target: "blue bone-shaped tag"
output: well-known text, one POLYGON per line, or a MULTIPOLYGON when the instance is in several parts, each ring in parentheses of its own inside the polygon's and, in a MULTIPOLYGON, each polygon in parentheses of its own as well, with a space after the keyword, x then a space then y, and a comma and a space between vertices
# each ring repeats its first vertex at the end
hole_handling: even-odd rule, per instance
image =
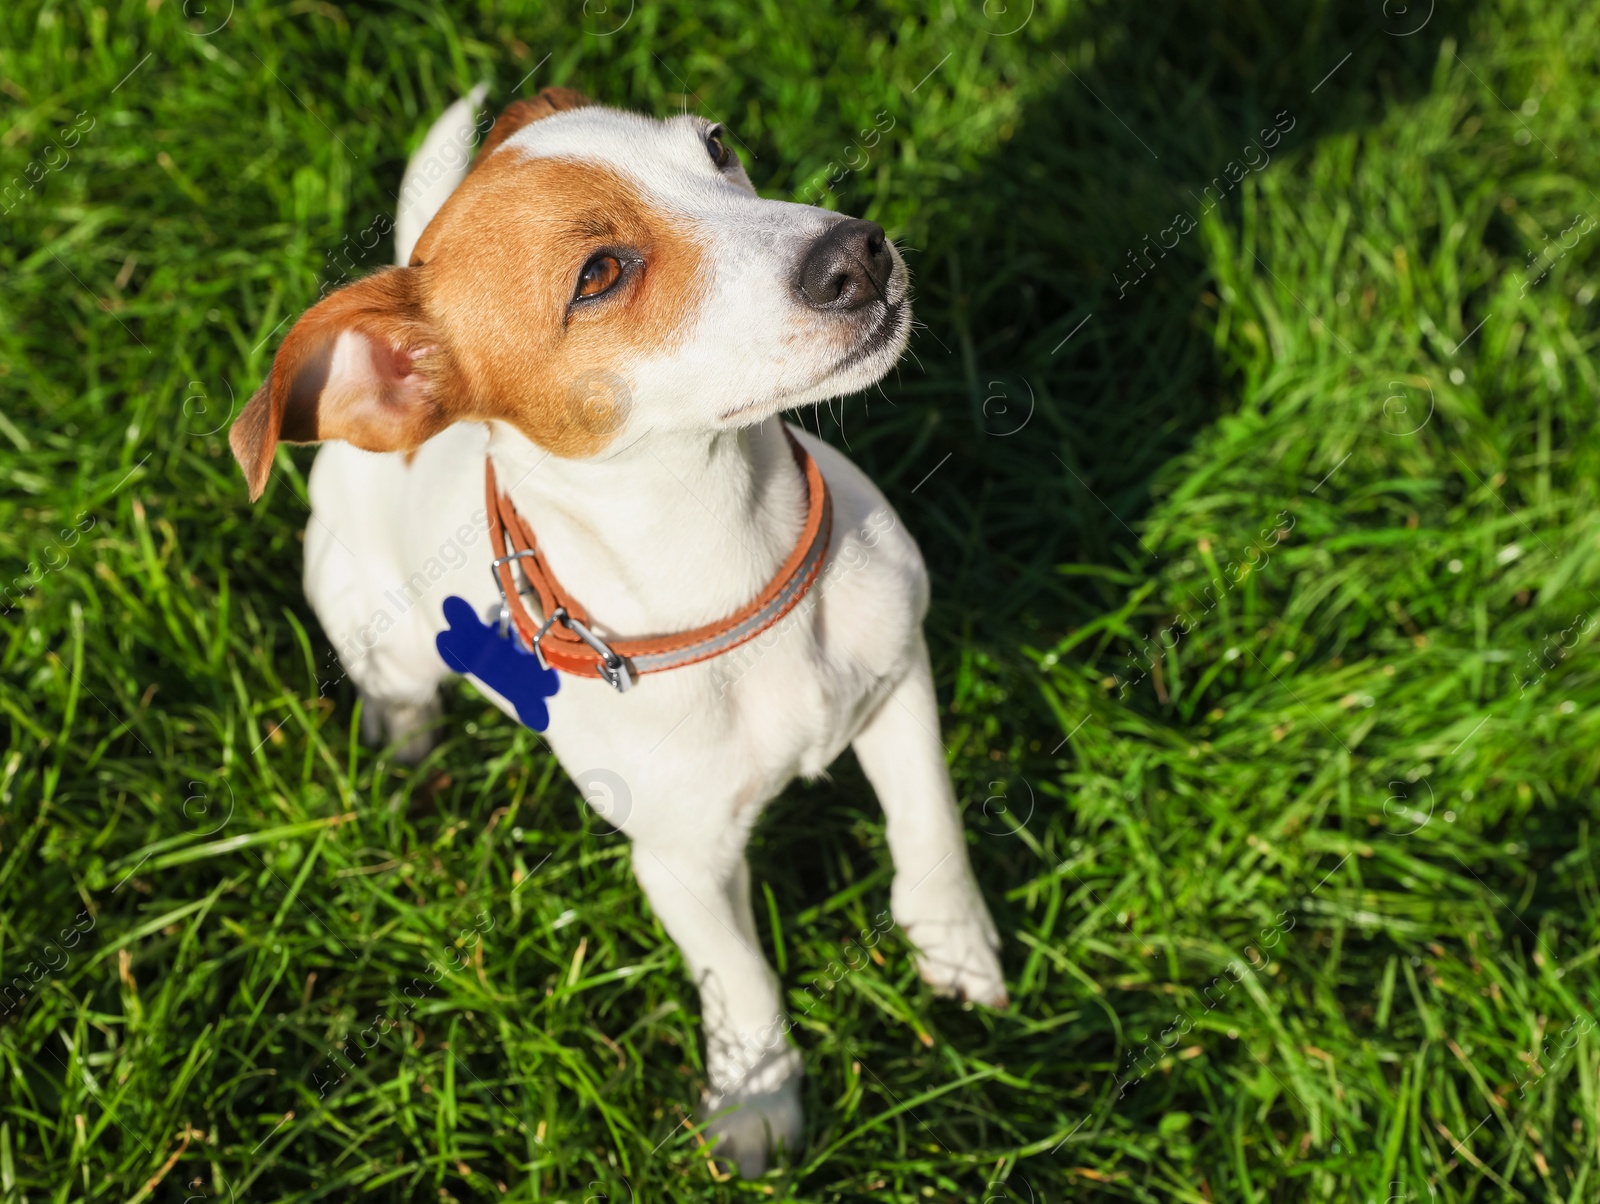
POLYGON ((459 596, 446 597, 442 609, 450 629, 438 634, 435 644, 443 660, 454 672, 471 675, 512 703, 521 722, 530 729, 544 732, 550 719, 544 699, 557 693, 560 684, 557 670, 541 666, 535 654, 522 648, 511 629, 502 637, 496 625, 482 623, 470 604, 459 596))

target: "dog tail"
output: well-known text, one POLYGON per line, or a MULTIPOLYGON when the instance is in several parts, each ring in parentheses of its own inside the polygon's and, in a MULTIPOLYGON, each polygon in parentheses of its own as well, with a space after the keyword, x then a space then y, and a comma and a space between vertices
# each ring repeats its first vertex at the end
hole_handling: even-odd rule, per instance
POLYGON ((475 114, 487 94, 487 84, 479 84, 445 111, 432 126, 408 164, 404 174, 395 226, 395 254, 397 265, 406 265, 421 234, 467 173, 478 134, 475 114))

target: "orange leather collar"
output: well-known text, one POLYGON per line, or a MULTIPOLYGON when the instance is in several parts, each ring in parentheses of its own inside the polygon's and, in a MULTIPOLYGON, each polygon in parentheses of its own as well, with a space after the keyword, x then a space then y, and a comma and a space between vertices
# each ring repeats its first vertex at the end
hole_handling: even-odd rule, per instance
POLYGON ((827 484, 813 459, 785 425, 784 432, 808 490, 807 519, 793 550, 767 586, 745 607, 726 618, 688 632, 607 642, 594 635, 587 612, 560 584, 539 549, 532 531, 507 496, 498 491, 492 460, 486 457, 486 505, 496 581, 504 600, 501 623, 512 622, 522 640, 551 667, 577 676, 600 677, 621 691, 627 689, 637 674, 663 671, 706 660, 744 644, 777 623, 799 603, 814 582, 826 555, 832 526, 831 499, 827 484), (540 624, 530 615, 521 595, 532 590, 547 621, 540 624), (511 567, 519 564, 528 585, 519 590, 511 567))

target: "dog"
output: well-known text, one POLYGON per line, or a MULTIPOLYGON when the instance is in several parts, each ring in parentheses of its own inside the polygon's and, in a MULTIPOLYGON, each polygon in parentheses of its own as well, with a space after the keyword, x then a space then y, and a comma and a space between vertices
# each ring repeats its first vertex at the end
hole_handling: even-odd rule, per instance
POLYGON ((938 992, 1005 1007, 997 932, 971 870, 944 753, 923 625, 930 590, 920 551, 874 483, 834 447, 782 422, 780 412, 850 394, 880 381, 904 350, 911 322, 908 268, 878 224, 757 196, 723 126, 689 115, 660 120, 596 105, 572 90, 550 88, 501 112, 469 163, 477 92, 438 120, 409 164, 396 225, 396 263, 330 293, 298 319, 229 434, 253 501, 263 493, 279 442, 322 443, 310 475, 304 590, 361 697, 363 734, 411 762, 426 755, 441 719, 440 684, 463 671, 505 712, 540 727, 570 776, 611 783, 607 817, 630 838, 634 874, 699 986, 706 1039, 705 1113, 717 1154, 750 1178, 801 1140, 800 1057, 755 929, 745 843, 764 807, 794 778, 816 779, 850 745, 883 805, 894 871, 890 913, 915 950, 918 971, 938 992), (705 631, 716 637, 683 650, 683 634, 705 631))

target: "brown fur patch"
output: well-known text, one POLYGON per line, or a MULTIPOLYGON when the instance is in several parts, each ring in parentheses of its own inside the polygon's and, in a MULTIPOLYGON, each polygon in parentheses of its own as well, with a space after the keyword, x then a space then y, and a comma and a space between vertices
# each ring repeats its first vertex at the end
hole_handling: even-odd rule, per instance
POLYGON ((693 320, 706 285, 702 248, 687 224, 653 206, 631 183, 605 167, 567 159, 532 159, 506 151, 472 173, 431 223, 418 246, 425 306, 459 367, 461 417, 499 418, 556 454, 578 458, 601 450, 626 416, 630 362, 670 349, 693 320), (568 311, 580 269, 595 251, 608 248, 642 260, 611 293, 568 311))

